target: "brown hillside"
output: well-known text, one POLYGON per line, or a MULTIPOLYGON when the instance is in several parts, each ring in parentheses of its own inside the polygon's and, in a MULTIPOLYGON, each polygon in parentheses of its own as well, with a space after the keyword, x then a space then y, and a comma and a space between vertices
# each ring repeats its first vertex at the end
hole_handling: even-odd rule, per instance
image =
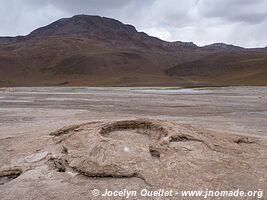
POLYGON ((222 85, 240 84, 245 85, 266 85, 266 63, 267 51, 263 49, 250 50, 223 44, 217 44, 200 48, 192 43, 180 42, 166 42, 138 31, 132 25, 126 25, 114 19, 96 16, 79 15, 71 18, 61 19, 45 27, 40 28, 25 36, 10 38, 0 38, 0 86, 45 86, 60 85, 83 86, 192 86, 217 84, 222 85))

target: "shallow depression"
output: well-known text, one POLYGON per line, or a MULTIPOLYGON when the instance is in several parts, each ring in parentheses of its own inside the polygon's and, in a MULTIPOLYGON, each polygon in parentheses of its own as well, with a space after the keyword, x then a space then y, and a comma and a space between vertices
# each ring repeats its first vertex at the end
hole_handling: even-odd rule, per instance
POLYGON ((149 153, 149 149, 150 145, 155 144, 157 140, 153 138, 146 134, 138 132, 137 130, 121 130, 119 131, 114 131, 109 134, 109 138, 111 138, 114 140, 118 141, 122 144, 123 148, 123 152, 128 153, 132 152, 139 153, 139 154, 142 153, 146 152, 149 153))
POLYGON ((23 172, 19 169, 12 169, 10 170, 5 170, 0 172, 0 185, 6 184, 7 183, 15 179, 20 176, 20 174, 23 172))
POLYGON ((109 133, 108 137, 113 139, 116 140, 120 140, 125 142, 140 143, 148 144, 158 140, 152 138, 148 135, 138 131, 139 130, 120 130, 118 131, 114 131, 109 133))

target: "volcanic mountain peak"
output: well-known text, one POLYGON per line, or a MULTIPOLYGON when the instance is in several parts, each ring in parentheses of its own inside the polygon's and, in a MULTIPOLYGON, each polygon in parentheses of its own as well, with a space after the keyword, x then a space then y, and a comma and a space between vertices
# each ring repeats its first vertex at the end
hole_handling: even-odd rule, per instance
POLYGON ((83 85, 90 86, 171 86, 227 85, 236 84, 266 85, 267 66, 266 49, 259 48, 255 49, 247 49, 222 43, 217 43, 198 48, 194 43, 177 41, 173 42, 164 41, 150 36, 143 32, 138 32, 133 26, 124 24, 117 20, 99 16, 77 15, 73 17, 61 19, 46 26, 38 29, 26 36, 10 37, 0 37, 0 86, 66 85, 77 86, 83 85))
POLYGON ((31 32, 29 36, 44 36, 73 34, 77 34, 82 33, 93 35, 97 35, 104 32, 112 34, 114 31, 122 33, 123 32, 129 34, 133 34, 137 33, 137 31, 134 26, 130 25, 123 24, 123 23, 117 20, 105 17, 86 15, 76 15, 70 18, 64 18, 54 22, 44 27, 42 27, 31 32))
POLYGON ((76 15, 70 18, 64 18, 54 22, 44 27, 35 30, 25 37, 25 39, 34 38, 56 36, 56 37, 69 36, 88 38, 108 43, 117 44, 117 45, 126 43, 135 45, 140 46, 162 46, 162 40, 155 37, 152 37, 143 32, 138 32, 135 27, 131 25, 125 24, 117 20, 110 18, 97 16, 87 15, 76 15))

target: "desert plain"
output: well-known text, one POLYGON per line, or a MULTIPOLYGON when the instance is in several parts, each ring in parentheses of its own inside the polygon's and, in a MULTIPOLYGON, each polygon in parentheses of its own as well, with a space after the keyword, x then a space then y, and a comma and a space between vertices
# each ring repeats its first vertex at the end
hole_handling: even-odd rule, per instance
MULTIPOLYGON (((122 87, 15 87, 13 88, 0 88, 0 200, 23 199, 36 199, 40 200, 55 199, 64 199, 68 200, 77 199, 126 199, 126 197, 105 197, 101 195, 106 190, 128 190, 139 191, 145 188, 154 191, 160 189, 181 191, 182 190, 233 190, 238 189, 246 191, 263 190, 262 199, 266 198, 267 184, 267 87, 216 87, 200 88, 122 87), (95 197, 92 193, 96 189, 100 191, 100 195, 95 197)), ((149 197, 133 196, 128 199, 200 199, 204 197, 149 197)), ((242 199, 258 199, 255 197, 238 197, 242 199)))

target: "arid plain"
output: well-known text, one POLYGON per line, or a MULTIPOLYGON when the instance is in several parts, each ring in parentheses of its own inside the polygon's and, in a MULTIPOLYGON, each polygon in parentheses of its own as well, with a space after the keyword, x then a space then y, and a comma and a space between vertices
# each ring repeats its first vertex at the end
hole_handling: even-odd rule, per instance
MULTIPOLYGON (((266 179, 267 165, 267 87, 234 87, 185 89, 179 88, 121 88, 51 87, 22 87, 20 88, 1 88, 0 95, 0 200, 19 199, 108 199, 104 197, 94 197, 91 192, 97 188, 100 192, 106 189, 115 190, 127 189, 132 190, 140 190, 144 188, 152 190, 163 189, 190 190, 206 189, 229 190, 236 189, 245 190, 261 190, 266 193, 267 186, 266 179)), ((132 197, 132 199, 155 199, 155 197, 132 197)), ((177 199, 178 197, 168 197, 162 199, 177 199)))

